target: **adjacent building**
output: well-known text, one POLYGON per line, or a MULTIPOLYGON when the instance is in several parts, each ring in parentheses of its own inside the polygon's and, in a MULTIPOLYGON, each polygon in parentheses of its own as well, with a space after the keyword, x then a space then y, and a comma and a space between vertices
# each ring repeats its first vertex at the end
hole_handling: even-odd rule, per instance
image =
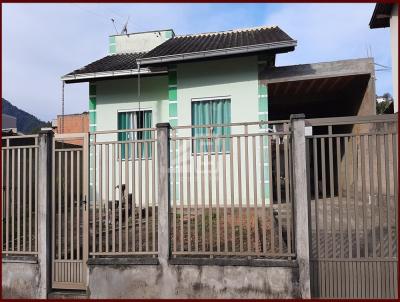
POLYGON ((399 48, 398 35, 399 37, 398 28, 398 15, 399 7, 398 3, 377 3, 370 21, 369 25, 371 29, 390 27, 391 44, 392 66, 393 91, 394 105, 394 112, 398 112, 398 60, 399 48))

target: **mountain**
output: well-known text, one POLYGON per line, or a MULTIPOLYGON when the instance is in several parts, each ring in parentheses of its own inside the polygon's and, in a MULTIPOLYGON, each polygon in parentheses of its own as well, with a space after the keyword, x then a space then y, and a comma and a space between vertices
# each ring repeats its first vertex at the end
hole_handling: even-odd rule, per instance
POLYGON ((13 105, 8 101, 2 97, 2 113, 5 114, 16 117, 17 121, 17 128, 18 132, 21 132, 25 134, 37 133, 42 127, 48 127, 52 124, 49 122, 45 122, 39 119, 33 115, 26 112, 13 105))

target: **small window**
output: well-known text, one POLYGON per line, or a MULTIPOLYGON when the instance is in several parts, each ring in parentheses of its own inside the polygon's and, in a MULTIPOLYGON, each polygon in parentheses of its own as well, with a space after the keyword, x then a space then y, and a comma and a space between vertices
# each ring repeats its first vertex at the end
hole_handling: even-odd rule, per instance
MULTIPOLYGON (((118 130, 132 129, 136 129, 151 128, 152 122, 152 110, 143 110, 141 111, 136 111, 118 112, 118 130)), ((146 140, 151 139, 151 131, 142 131, 126 132, 118 133, 118 141, 125 141, 146 140)), ((135 159, 141 154, 141 158, 145 157, 146 147, 147 149, 147 156, 150 157, 151 153, 151 142, 145 142, 137 145, 135 159)), ((121 153, 122 159, 126 159, 125 154, 126 149, 125 144, 121 144, 122 148, 121 153)), ((131 158, 132 149, 132 145, 128 143, 128 158, 131 158)))
MULTIPOLYGON (((192 125, 196 126, 201 125, 207 125, 214 124, 223 125, 231 123, 231 100, 227 98, 222 99, 216 99, 206 100, 192 101, 192 125)), ((218 138, 216 139, 211 139, 211 141, 207 139, 195 139, 194 142, 193 149, 196 153, 201 152, 209 152, 209 148, 211 152, 219 152, 223 151, 223 147, 225 143, 225 151, 230 152, 230 138, 218 138)), ((219 126, 212 129, 212 135, 217 137, 230 135, 230 126, 226 127, 219 126)), ((209 128, 192 128, 192 137, 204 137, 209 135, 209 128)))

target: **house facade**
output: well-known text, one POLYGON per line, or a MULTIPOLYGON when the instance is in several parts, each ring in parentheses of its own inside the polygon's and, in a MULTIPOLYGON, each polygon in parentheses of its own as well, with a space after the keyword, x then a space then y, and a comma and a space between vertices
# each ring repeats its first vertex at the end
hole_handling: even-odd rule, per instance
MULTIPOLYGON (((275 120, 288 120, 291 114, 304 113, 310 118, 375 114, 375 95, 373 59, 362 59, 276 67, 275 60, 277 55, 294 50, 298 42, 278 27, 274 26, 243 29, 220 32, 178 36, 171 30, 164 30, 113 36, 109 37, 109 55, 61 77, 66 83, 89 82, 89 129, 91 133, 104 132, 95 136, 96 142, 107 141, 130 141, 137 135, 146 136, 146 132, 118 134, 114 131, 133 129, 154 128, 157 123, 169 122, 172 127, 190 126, 176 131, 181 136, 203 137, 209 134, 216 135, 249 133, 260 131, 281 131, 285 129, 270 129, 266 126, 252 125, 245 129, 237 126, 206 128, 195 128, 207 125, 235 124, 275 120)), ((273 176, 269 175, 269 167, 268 148, 276 146, 268 146, 268 142, 251 144, 243 142, 236 145, 226 141, 224 154, 230 159, 231 154, 252 154, 253 149, 264 149, 263 161, 265 178, 264 188, 266 202, 270 202, 269 187, 270 178, 274 177, 274 188, 278 179, 286 177, 276 175, 276 167, 273 167, 273 176)), ((253 191, 257 191, 256 177, 248 176, 248 200, 254 202, 257 197, 253 191)), ((198 152, 208 153, 207 140, 201 140, 194 148, 198 152)), ((205 202, 216 199, 216 187, 205 198, 205 202)), ((216 154, 212 154, 211 169, 222 169, 214 160, 216 154)), ((178 186, 180 181, 186 182, 186 174, 175 180, 178 186)), ((241 174, 239 165, 233 167, 234 173, 241 174)), ((128 167, 130 172, 132 165, 130 149, 128 167)), ((186 203, 178 197, 187 192, 177 192, 178 200, 186 203)), ((124 158, 126 150, 117 150, 124 158)), ((235 179, 233 188, 237 186, 239 180, 235 179)), ((92 151, 91 157, 94 162, 96 156, 92 151)), ((177 144, 175 151, 181 153, 177 144)), ((223 152, 221 142, 219 153, 223 152)), ((189 161, 196 161, 192 155, 189 161)), ((258 157, 256 166, 260 165, 258 157)), ((222 175, 218 181, 223 182, 222 175)), ((226 182, 230 182, 229 174, 226 182)))

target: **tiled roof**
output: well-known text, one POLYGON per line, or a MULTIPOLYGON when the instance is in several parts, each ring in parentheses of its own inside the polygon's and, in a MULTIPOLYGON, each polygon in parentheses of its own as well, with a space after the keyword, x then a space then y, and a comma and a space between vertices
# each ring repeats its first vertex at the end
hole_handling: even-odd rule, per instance
POLYGON ((136 59, 146 54, 142 52, 140 53, 135 53, 117 54, 109 55, 100 59, 89 64, 66 75, 66 76, 73 75, 89 73, 101 72, 123 70, 136 69, 137 67, 136 59))
POLYGON ((177 61, 187 59, 191 59, 199 54, 203 57, 229 55, 239 53, 261 51, 273 49, 275 53, 293 50, 297 42, 278 27, 261 27, 210 33, 176 36, 166 41, 148 52, 116 54, 110 55, 93 62, 62 77, 62 79, 68 82, 103 76, 106 72, 114 74, 107 76, 126 75, 130 75, 121 71, 131 71, 137 69, 138 60, 148 72, 155 72, 163 69, 162 65, 155 67, 145 67, 149 64, 163 62, 166 57, 169 58, 165 61, 177 61))
POLYGON ((212 51, 235 48, 240 48, 265 44, 270 44, 286 42, 296 42, 278 27, 274 26, 275 27, 262 27, 228 31, 192 35, 176 36, 168 40, 147 53, 142 58, 144 63, 149 58, 161 57, 192 53, 212 51))

